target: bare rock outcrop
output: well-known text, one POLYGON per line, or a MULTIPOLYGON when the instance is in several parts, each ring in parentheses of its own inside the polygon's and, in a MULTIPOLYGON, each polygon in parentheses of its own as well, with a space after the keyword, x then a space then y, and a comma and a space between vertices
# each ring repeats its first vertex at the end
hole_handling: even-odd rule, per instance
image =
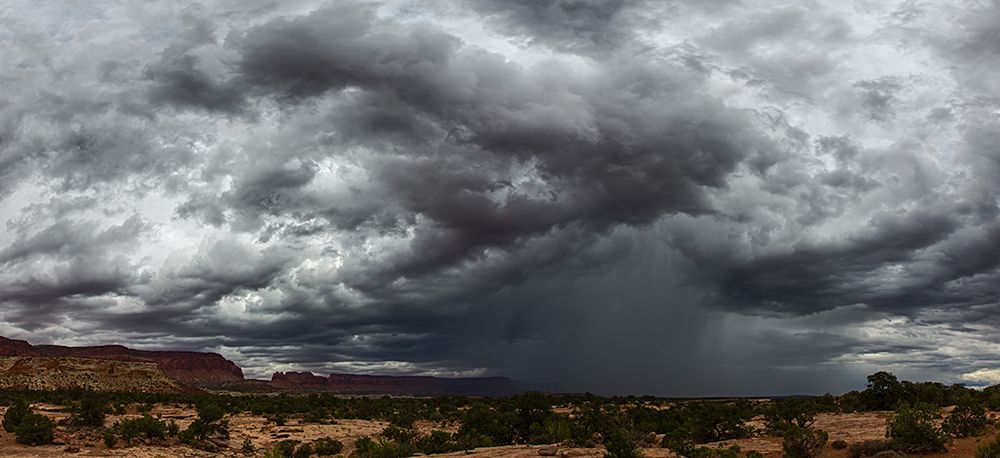
POLYGON ((0 389, 9 390, 33 390, 46 391, 80 389, 105 392, 179 393, 192 390, 166 376, 155 363, 63 357, 29 356, 0 356, 0 389))
POLYGON ((90 358, 104 360, 154 363, 166 376, 184 384, 199 387, 212 387, 243 382, 244 378, 241 368, 231 361, 216 353, 187 352, 179 351, 147 351, 130 349, 124 346, 114 345, 87 347, 71 347, 55 345, 32 345, 25 341, 0 337, 0 356, 36 356, 82 358, 90 358))

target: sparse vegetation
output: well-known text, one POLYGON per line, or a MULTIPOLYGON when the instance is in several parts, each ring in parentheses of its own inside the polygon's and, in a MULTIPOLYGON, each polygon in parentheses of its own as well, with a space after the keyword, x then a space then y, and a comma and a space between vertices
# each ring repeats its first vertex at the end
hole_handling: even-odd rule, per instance
POLYGON ((82 398, 80 402, 75 408, 72 413, 71 422, 79 426, 98 427, 103 427, 105 418, 107 411, 106 405, 102 399, 95 395, 89 395, 82 398))
POLYGON ((104 445, 108 448, 113 448, 117 443, 118 439, 116 435, 110 431, 106 431, 103 437, 103 441, 104 445))
POLYGON ((948 417, 944 421, 942 425, 943 430, 955 437, 968 437, 981 435, 985 431, 988 421, 985 409, 982 403, 969 398, 958 404, 948 417))
POLYGON ((868 440, 850 445, 848 449, 848 458, 856 458, 871 457, 876 455, 879 453, 892 450, 892 445, 890 441, 886 440, 868 440))
POLYGON ((907 406, 900 408, 892 418, 888 420, 886 435, 890 440, 894 450, 910 453, 946 452, 949 439, 948 435, 935 424, 935 419, 940 415, 937 407, 929 404, 919 403, 911 407, 907 406))
POLYGON ((976 453, 975 458, 1000 458, 1000 436, 997 436, 995 439, 988 443, 982 445, 977 449, 976 453))
POLYGON ((225 410, 217 404, 205 402, 197 405, 197 413, 198 417, 183 431, 177 435, 183 442, 198 448, 211 452, 215 451, 216 446, 210 439, 229 439, 228 421, 224 420, 225 410))
POLYGON ((5 413, 3 418, 2 425, 5 431, 14 433, 24 417, 31 412, 29 404, 23 398, 18 398, 10 404, 5 413))
POLYGON ((183 444, 213 452, 227 446, 229 432, 228 415, 246 412, 271 419, 276 424, 291 420, 283 441, 259 451, 249 439, 227 453, 289 457, 306 456, 333 456, 344 453, 344 444, 331 437, 305 442, 293 440, 300 424, 329 424, 352 419, 386 421, 389 426, 357 442, 353 457, 391 457, 454 452, 488 446, 520 444, 558 444, 563 447, 603 447, 609 457, 634 457, 645 447, 665 446, 684 456, 720 458, 758 455, 725 447, 710 447, 707 443, 745 438, 760 434, 781 438, 785 457, 815 457, 827 441, 824 432, 814 429, 818 413, 882 409, 891 402, 898 409, 886 424, 886 440, 859 443, 831 442, 830 448, 847 451, 851 458, 872 457, 891 452, 918 453, 945 449, 951 435, 958 438, 981 435, 989 428, 984 406, 1000 394, 1000 387, 977 391, 959 385, 901 382, 888 372, 870 375, 867 390, 841 395, 758 402, 743 400, 667 400, 648 397, 602 397, 591 395, 527 393, 519 396, 488 398, 439 397, 435 398, 347 397, 325 394, 295 395, 257 395, 114 393, 98 394, 76 391, 36 392, 0 392, 0 402, 11 406, 4 415, 4 427, 15 429, 30 412, 30 402, 69 406, 70 420, 58 424, 72 434, 90 434, 98 443, 103 434, 106 447, 183 444), (194 407, 198 415, 183 432, 173 420, 163 421, 150 414, 166 405, 194 407), (111 410, 123 416, 111 429, 86 432, 87 428, 98 428, 111 410), (438 425, 430 431, 414 428, 416 421, 434 421, 438 425), (758 431, 748 421, 757 415, 763 418, 764 427, 758 431), (958 404, 941 422, 941 406, 958 404), (135 418, 135 411, 147 413, 135 418))
POLYGON ((826 432, 815 428, 792 425, 784 430, 782 449, 786 458, 813 458, 818 456, 828 440, 828 436, 826 432))
MULTIPOLYGON (((338 440, 330 438, 321 438, 316 440, 312 443, 312 447, 315 454, 319 456, 334 456, 340 453, 343 449, 343 444, 338 440)), ((441 453, 439 452, 426 452, 429 453, 441 453)))
POLYGON ((51 443, 54 437, 54 423, 49 418, 39 414, 33 413, 27 413, 21 420, 15 430, 15 439, 18 444, 37 446, 51 443))
POLYGON ((779 436, 783 436, 784 432, 793 427, 802 428, 808 428, 814 423, 818 409, 817 405, 810 399, 793 399, 789 400, 774 402, 764 410, 764 419, 766 427, 769 433, 779 436))
POLYGON ((150 441, 156 439, 164 439, 166 435, 167 425, 163 422, 146 414, 142 417, 133 419, 125 418, 116 422, 114 426, 114 430, 121 439, 128 444, 132 444, 138 440, 150 441))

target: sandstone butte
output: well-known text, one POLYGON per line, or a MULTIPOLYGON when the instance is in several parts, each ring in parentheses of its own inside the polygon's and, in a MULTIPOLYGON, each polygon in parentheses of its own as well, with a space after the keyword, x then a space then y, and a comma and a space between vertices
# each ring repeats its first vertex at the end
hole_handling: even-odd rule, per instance
MULTIPOLYGON (((54 390, 63 387, 58 383, 43 382, 31 377, 29 368, 51 372, 44 380, 61 380, 76 374, 86 373, 85 378, 97 380, 128 391, 146 389, 135 381, 114 381, 106 378, 115 374, 143 374, 153 367, 171 380, 189 387, 240 391, 327 392, 343 394, 381 394, 422 396, 443 395, 494 396, 509 395, 524 391, 525 387, 520 383, 504 377, 448 378, 425 376, 401 376, 334 374, 325 377, 306 372, 275 372, 270 381, 245 379, 241 368, 233 362, 216 353, 181 351, 142 351, 116 345, 85 347, 72 347, 56 345, 33 345, 25 341, 0 337, 0 357, 76 358, 149 364, 156 366, 99 365, 91 367, 80 361, 63 360, 62 363, 23 360, 18 362, 19 369, 13 372, 0 370, 0 388, 11 383, 20 386, 26 384, 42 386, 52 385, 54 390)), ((173 391, 174 387, 168 387, 153 373, 149 377, 157 380, 152 391, 173 391)))
POLYGON ((215 353, 186 352, 182 351, 146 351, 130 349, 124 346, 114 345, 87 347, 71 347, 55 345, 32 345, 25 341, 0 337, 0 356, 33 356, 83 358, 118 361, 154 363, 166 376, 183 384, 195 387, 217 387, 232 383, 238 383, 244 380, 241 368, 234 363, 215 353))
POLYGON ((107 360, 85 358, 28 356, 0 356, 0 389, 25 390, 39 390, 43 391, 80 389, 110 392, 181 393, 193 390, 169 378, 154 363, 144 362, 107 360))

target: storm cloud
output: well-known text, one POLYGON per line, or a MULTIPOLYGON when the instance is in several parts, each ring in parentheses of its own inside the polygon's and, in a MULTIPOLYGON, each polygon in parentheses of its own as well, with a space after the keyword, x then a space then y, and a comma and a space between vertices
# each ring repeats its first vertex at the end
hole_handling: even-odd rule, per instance
POLYGON ((0 20, 0 194, 0 334, 40 343, 128 345, 218 351, 260 378, 277 369, 450 375, 491 374, 559 383, 569 390, 687 395, 837 392, 860 386, 868 372, 887 368, 910 378, 984 382, 996 369, 995 313, 1000 286, 1000 155, 997 122, 1000 4, 988 1, 820 3, 633 0, 258 2, 153 2, 129 7, 108 3, 14 2, 0 20))

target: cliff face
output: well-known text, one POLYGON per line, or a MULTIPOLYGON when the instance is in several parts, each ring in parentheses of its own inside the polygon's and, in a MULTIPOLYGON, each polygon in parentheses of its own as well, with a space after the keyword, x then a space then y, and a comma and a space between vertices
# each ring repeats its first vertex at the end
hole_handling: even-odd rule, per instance
POLYGON ((32 345, 27 342, 0 337, 0 356, 36 356, 82 358, 90 358, 104 360, 154 363, 167 377, 187 385, 202 387, 213 387, 244 381, 241 368, 234 363, 215 353, 134 350, 121 346, 71 347, 52 345, 32 345))
POLYGON ((166 376, 155 363, 62 357, 30 356, 0 356, 0 389, 23 390, 54 390, 83 389, 95 391, 113 392, 179 393, 191 390, 166 376))
POLYGON ((320 391, 347 394, 385 394, 426 396, 439 395, 499 396, 515 394, 521 391, 511 379, 499 377, 455 378, 444 378, 424 376, 393 376, 334 374, 324 377, 307 372, 277 372, 272 375, 271 385, 276 388, 293 391, 320 391))

